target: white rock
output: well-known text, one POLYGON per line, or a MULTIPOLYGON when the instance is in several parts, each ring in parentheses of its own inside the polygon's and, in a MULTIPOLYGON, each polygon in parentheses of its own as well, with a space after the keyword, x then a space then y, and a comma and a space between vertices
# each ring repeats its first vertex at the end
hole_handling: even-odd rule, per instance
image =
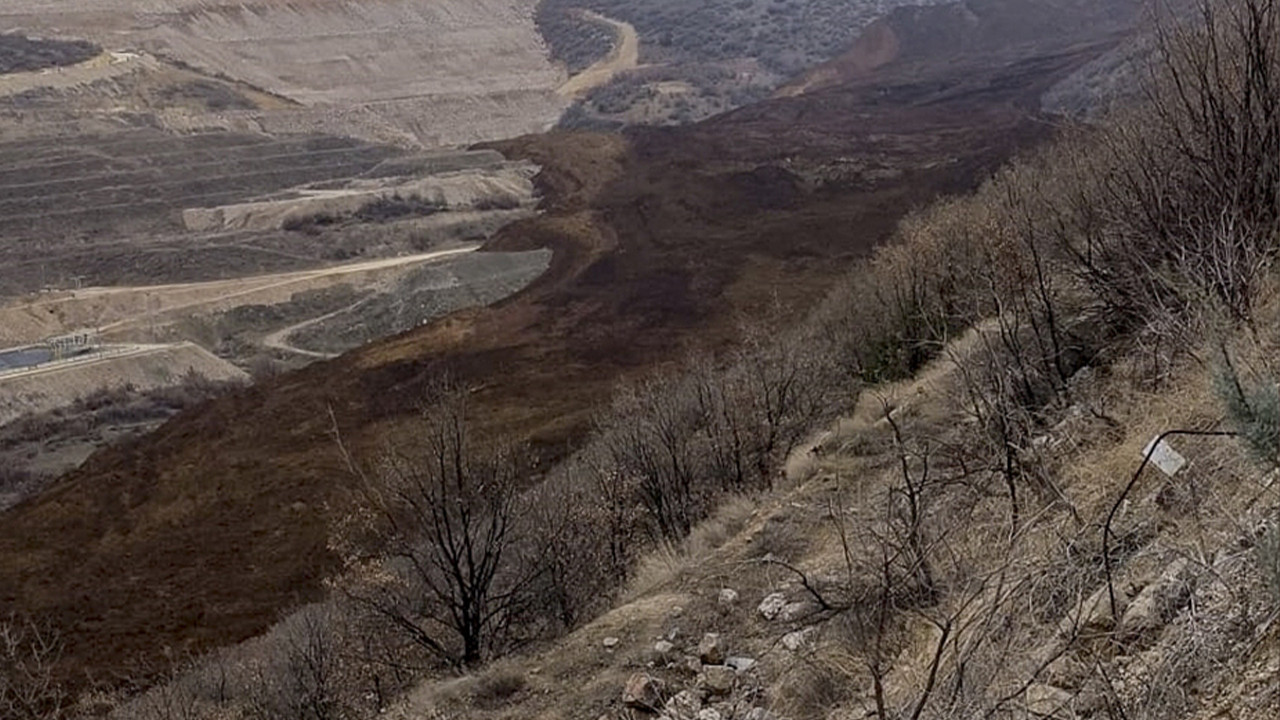
POLYGON ((1187 558, 1178 558, 1165 569, 1157 580, 1147 585, 1137 596, 1124 612, 1118 630, 1123 639, 1132 640, 1156 631, 1165 624, 1166 618, 1172 616, 1186 601, 1190 594, 1194 575, 1187 558))
POLYGON ((787 603, 778 614, 778 619, 784 622, 792 622, 813 614, 819 610, 819 606, 815 603, 806 601, 787 603))
POLYGON ((716 633, 706 633, 698 647, 698 657, 703 664, 710 665, 719 665, 723 663, 726 653, 726 649, 725 644, 720 635, 716 633))
POLYGON ((764 598, 758 607, 759 613, 767 620, 775 620, 778 616, 787 605, 787 599, 784 593, 777 592, 769 595, 764 598))
POLYGON ((725 588, 720 591, 718 598, 718 601, 721 606, 731 606, 737 603, 739 596, 737 591, 729 588, 725 588))
POLYGON ((675 648, 674 644, 666 640, 660 640, 654 644, 654 652, 661 656, 668 656, 673 652, 675 648))
POLYGON ((808 638, 812 631, 812 628, 805 629, 788 633, 782 637, 781 642, 786 649, 792 652, 797 652, 807 644, 808 638))
POLYGON ((657 712, 663 703, 664 687, 661 680, 644 673, 634 673, 627 681, 624 688, 622 699, 625 706, 630 708, 643 710, 649 712, 657 712))
POLYGON ((1077 634, 1088 636, 1109 632, 1115 628, 1115 618, 1123 616, 1130 601, 1128 594, 1118 584, 1114 589, 1115 608, 1113 612, 1111 591, 1105 584, 1059 622, 1059 634, 1063 637, 1071 637, 1077 634))
POLYGON ((720 712, 711 708, 706 708, 698 712, 697 716, 697 720, 722 720, 722 716, 720 712))
POLYGON ((605 637, 602 642, 603 646, 608 649, 612 649, 618 645, 620 641, 618 637, 605 637))
POLYGON ((1066 711, 1073 698, 1072 694, 1066 690, 1045 684, 1033 684, 1026 689, 1026 710, 1036 717, 1052 718, 1061 717, 1061 713, 1066 711))
POLYGON ((725 660, 725 665, 734 669, 735 671, 742 672, 748 671, 756 665, 757 661, 751 658, 743 657, 730 657, 725 660))
POLYGON ((691 719, 695 717, 702 707, 701 699, 697 694, 689 690, 682 690, 670 699, 665 705, 664 713, 674 718, 691 719))
POLYGON ((732 691, 736 681, 736 672, 731 668, 721 665, 708 665, 703 667, 703 671, 699 679, 699 684, 710 696, 728 696, 732 691))

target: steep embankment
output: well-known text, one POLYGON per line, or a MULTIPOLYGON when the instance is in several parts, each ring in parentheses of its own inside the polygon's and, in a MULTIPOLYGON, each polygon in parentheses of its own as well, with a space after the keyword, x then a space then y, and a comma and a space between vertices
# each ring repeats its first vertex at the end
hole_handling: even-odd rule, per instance
POLYGON ((334 560, 325 552, 330 520, 343 509, 345 477, 331 439, 334 420, 357 452, 368 453, 414 411, 419 390, 443 368, 478 386, 473 398, 488 430, 528 437, 541 458, 562 455, 587 426, 593 405, 606 398, 617 379, 682 356, 690 347, 717 348, 731 342, 740 318, 779 300, 798 309, 818 298, 845 263, 885 239, 904 212, 939 194, 971 187, 1016 150, 1048 132, 1033 112, 1044 89, 1097 52, 1072 49, 1054 34, 1016 58, 992 62, 992 48, 976 47, 961 56, 906 55, 870 78, 795 98, 770 101, 690 128, 640 131, 624 136, 549 134, 500 144, 507 154, 539 162, 547 215, 506 228, 491 246, 511 250, 548 246, 556 252, 549 271, 523 292, 489 309, 471 311, 242 392, 175 419, 143 442, 104 451, 53 491, 8 513, 0 525, 0 613, 15 609, 49 618, 69 638, 67 668, 112 668, 163 649, 197 649, 246 637, 266 627, 281 608, 316 595, 334 560))
POLYGON ((533 22, 533 0, 374 0, 321 0, 303 3, 266 0, 214 4, 200 0, 164 0, 141 5, 133 0, 93 0, 71 4, 13 0, 0 9, 0 25, 91 38, 110 50, 142 50, 190 65, 214 76, 230 77, 301 104, 300 108, 226 110, 221 115, 249 117, 268 130, 322 131, 433 145, 536 132, 554 123, 564 103, 554 93, 565 77, 549 60, 533 22))

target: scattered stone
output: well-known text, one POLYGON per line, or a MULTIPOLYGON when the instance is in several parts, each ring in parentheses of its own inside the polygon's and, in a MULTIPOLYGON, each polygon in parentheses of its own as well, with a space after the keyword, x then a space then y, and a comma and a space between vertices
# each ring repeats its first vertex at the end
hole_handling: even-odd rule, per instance
POLYGON ((758 607, 759 613, 767 620, 771 621, 777 618, 778 616, 787 605, 787 599, 784 593, 777 592, 769 595, 764 598, 758 607))
POLYGON ((1063 716, 1063 711, 1067 709, 1073 698, 1072 693, 1057 687, 1043 684, 1033 684, 1026 689, 1026 709, 1033 717, 1054 718, 1063 716))
POLYGON ((654 652, 661 657, 666 657, 671 655, 674 651, 675 647, 672 642, 665 640, 660 640, 654 644, 654 652))
POLYGON ((1168 566, 1159 578, 1142 590, 1124 612, 1118 629, 1122 640, 1131 641, 1151 635, 1162 627, 1188 600, 1192 591, 1194 576, 1189 561, 1185 558, 1179 558, 1168 566))
POLYGON ((1111 596, 1108 586, 1104 585, 1077 607, 1075 612, 1063 618, 1059 626, 1059 634, 1064 637, 1069 637, 1075 634, 1086 636, 1093 636, 1109 632, 1115 628, 1115 618, 1123 616, 1130 601, 1128 594, 1119 585, 1114 588, 1115 605, 1114 614, 1112 609, 1111 596))
POLYGON ((685 659, 685 666, 688 671, 695 675, 701 673, 703 665, 698 657, 692 656, 687 656, 685 659))
POLYGON ((778 720, 777 716, 764 708, 756 707, 750 710, 745 716, 744 720, 778 720))
POLYGON ((724 664, 738 672, 746 672, 756 665, 757 661, 751 658, 741 657, 730 657, 726 659, 724 664))
POLYGON ((725 644, 718 633, 706 633, 699 644, 697 654, 701 662, 706 665, 719 665, 723 664, 726 653, 725 644))
POLYGON ((718 601, 721 606, 731 606, 736 604, 739 599, 739 595, 737 591, 729 588, 726 588, 721 590, 718 597, 718 601))
POLYGON ((812 632, 814 628, 806 628, 804 629, 788 633, 782 637, 781 642, 786 649, 792 652, 797 652, 807 644, 809 636, 812 632))
POLYGON ((709 696, 728 696, 732 691, 736 681, 736 672, 731 668, 721 665, 708 665, 703 667, 702 673, 699 679, 699 685, 709 696))
POLYGON ((720 712, 711 708, 705 708, 697 713, 697 720, 722 720, 722 716, 720 712))
POLYGON ((602 642, 603 646, 607 649, 611 649, 616 647, 620 642, 619 638, 615 637, 605 637, 602 642))
POLYGON ((656 713, 662 708, 665 689, 661 680, 646 673, 634 673, 627 681, 624 688, 622 699, 625 707, 656 713))
POLYGON ((682 690, 670 699, 664 707, 664 713, 674 718, 687 719, 693 719, 702 708, 702 703, 697 694, 689 690, 682 690))
POLYGON ((786 604, 778 614, 777 618, 784 622, 793 622, 818 612, 820 608, 816 603, 807 601, 801 601, 786 604))

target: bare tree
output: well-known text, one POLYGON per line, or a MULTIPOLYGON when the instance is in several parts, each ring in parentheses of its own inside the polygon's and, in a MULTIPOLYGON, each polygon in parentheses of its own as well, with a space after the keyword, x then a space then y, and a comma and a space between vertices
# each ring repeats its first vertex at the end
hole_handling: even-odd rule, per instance
POLYGON ((67 694, 56 674, 56 665, 62 653, 62 643, 57 634, 31 620, 24 620, 12 616, 6 621, 0 619, 0 716, 17 720, 51 720, 62 716, 67 694))
POLYGON ((706 505, 706 489, 699 481, 702 475, 699 465, 698 436, 706 421, 686 378, 669 376, 618 389, 612 409, 601 422, 598 439, 617 471, 636 479, 640 500, 652 521, 654 534, 659 539, 680 539, 688 534, 694 522, 700 518, 706 505))
POLYGON ((467 412, 466 389, 446 385, 425 408, 415 434, 386 451, 370 471, 350 465, 362 479, 369 503, 378 510, 388 534, 384 559, 373 565, 351 593, 354 600, 377 612, 435 656, 457 667, 473 666, 517 639, 520 620, 528 618, 533 580, 544 570, 520 533, 517 454, 514 448, 474 437, 467 412))

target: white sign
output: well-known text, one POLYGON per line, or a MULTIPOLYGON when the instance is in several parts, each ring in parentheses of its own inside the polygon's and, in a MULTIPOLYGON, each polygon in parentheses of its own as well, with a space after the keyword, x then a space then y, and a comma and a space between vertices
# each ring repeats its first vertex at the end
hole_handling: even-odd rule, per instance
POLYGON ((1164 474, 1171 477, 1184 468, 1188 462, 1185 457, 1176 451, 1165 441, 1161 440, 1157 443, 1158 436, 1150 441, 1143 450, 1143 457, 1149 457, 1151 463, 1155 464, 1164 474))

